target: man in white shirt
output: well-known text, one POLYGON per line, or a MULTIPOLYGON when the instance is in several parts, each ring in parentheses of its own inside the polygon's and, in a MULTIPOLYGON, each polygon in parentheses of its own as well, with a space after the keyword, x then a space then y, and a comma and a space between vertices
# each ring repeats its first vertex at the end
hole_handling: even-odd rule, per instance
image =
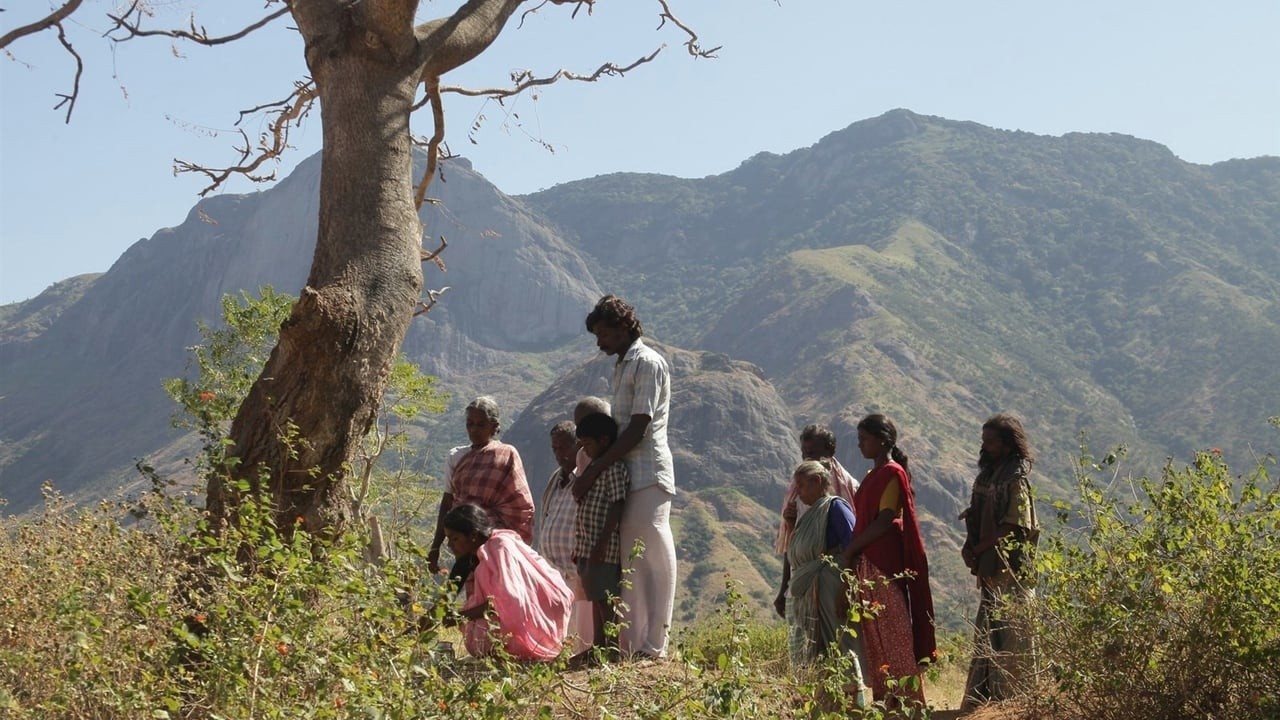
POLYGON ((675 547, 670 528, 670 510, 675 491, 672 455, 666 438, 671 387, 669 366, 665 359, 641 340, 642 329, 633 307, 614 295, 603 296, 585 320, 588 331, 595 335, 600 351, 618 358, 614 368, 612 414, 622 431, 606 453, 589 464, 574 483, 574 496, 583 497, 601 471, 620 459, 626 463, 632 481, 624 507, 620 531, 628 587, 623 586, 622 599, 628 608, 619 645, 624 653, 656 659, 666 657, 674 601, 676 577, 675 547), (636 558, 629 557, 637 541, 643 544, 644 551, 636 558))

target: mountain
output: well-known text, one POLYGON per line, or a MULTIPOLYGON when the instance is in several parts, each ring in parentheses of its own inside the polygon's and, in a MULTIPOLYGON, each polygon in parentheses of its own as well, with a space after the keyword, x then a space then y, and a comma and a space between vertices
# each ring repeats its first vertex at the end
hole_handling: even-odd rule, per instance
MULTIPOLYGON (((505 196, 461 161, 449 162, 424 215, 431 249, 445 236, 445 275, 426 267, 428 287, 450 287, 435 310, 415 321, 403 351, 452 393, 451 415, 426 423, 416 438, 428 451, 428 470, 465 437, 457 411, 476 393, 499 397, 508 439, 520 448, 535 487, 551 470, 546 433, 582 393, 607 394, 608 367, 586 335, 582 320, 598 295, 613 291, 637 305, 647 333, 673 361, 678 542, 687 572, 683 611, 694 614, 718 592, 717 574, 729 571, 765 609, 778 568, 768 544, 801 425, 822 421, 837 430, 840 460, 856 474, 867 466, 856 454, 854 426, 867 412, 884 411, 896 421, 915 476, 942 614, 957 617, 970 592, 958 558, 956 512, 967 499, 982 420, 996 410, 1023 415, 1040 456, 1034 484, 1044 496, 1066 493, 1081 436, 1096 450, 1126 444, 1134 472, 1153 474, 1164 459, 1215 446, 1230 458, 1273 449, 1265 418, 1280 411, 1280 157, 1235 160, 1208 166, 1185 163, 1157 143, 1115 134, 1032 135, 895 110, 831 134, 814 145, 782 155, 760 153, 728 173, 700 179, 613 173, 518 197, 505 196)), ((131 461, 140 456, 181 457, 188 444, 167 425, 172 406, 159 389, 159 379, 181 374, 198 322, 215 322, 219 296, 268 283, 294 294, 304 283, 314 235, 319 159, 311 158, 270 191, 202 200, 181 224, 134 245, 105 275, 68 280, 29 302, 0 308, 0 492, 16 511, 32 506, 45 479, 90 498, 132 478, 131 461)))
POLYGON ((998 409, 1013 409, 1026 417, 1047 469, 1064 481, 1081 432, 1097 447, 1123 442, 1147 463, 1214 445, 1237 455, 1268 446, 1266 417, 1280 413, 1280 377, 1273 359, 1280 348, 1280 158, 1268 157, 1202 166, 1182 162, 1159 144, 1121 135, 1077 134, 1049 138, 895 110, 829 135, 813 146, 780 156, 762 152, 728 173, 696 181, 618 174, 561 185, 523 199, 553 221, 619 294, 637 300, 653 333, 685 346, 719 351, 758 364, 800 417, 827 419, 850 438, 851 421, 877 407, 901 421, 905 446, 938 470, 951 495, 964 495, 982 418, 998 409))
MULTIPOLYGON (((200 341, 196 322, 217 325, 221 296, 267 285, 296 295, 306 279, 316 230, 320 157, 308 159, 276 187, 255 194, 215 196, 196 204, 182 224, 134 244, 104 275, 60 283, 34 299, 0 309, 0 412, 3 416, 0 486, 12 509, 23 510, 39 500, 39 485, 49 479, 68 494, 90 485, 89 497, 135 479, 134 460, 157 452, 169 457, 191 448, 169 425, 175 406, 158 385, 161 379, 184 374, 188 347, 200 341), (178 453, 160 450, 177 441, 178 453)), ((451 391, 461 395, 501 378, 509 405, 532 396, 551 375, 538 353, 554 358, 566 351, 556 349, 578 337, 581 309, 602 294, 577 254, 515 200, 505 197, 461 161, 447 164, 444 181, 433 185, 438 202, 425 206, 425 226, 448 239, 443 276, 429 265, 425 270, 429 287, 450 286, 445 303, 415 323, 403 347, 428 372, 448 379, 451 391)))

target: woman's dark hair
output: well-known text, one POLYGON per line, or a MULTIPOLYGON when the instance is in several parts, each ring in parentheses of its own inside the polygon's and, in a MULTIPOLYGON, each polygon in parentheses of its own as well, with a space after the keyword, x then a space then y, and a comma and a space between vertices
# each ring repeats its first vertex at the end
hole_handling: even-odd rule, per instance
POLYGON ((482 542, 488 540, 494 528, 493 521, 484 509, 474 504, 466 503, 453 506, 444 516, 441 521, 444 528, 476 538, 480 538, 482 542))
POLYGON ((632 341, 643 335, 641 324, 632 306, 616 296, 610 294, 601 298, 586 318, 586 327, 589 332, 594 332, 595 326, 602 323, 621 328, 627 331, 632 341))
POLYGON ((890 457, 896 462, 903 467, 910 477, 910 470, 908 465, 909 457, 897 446, 898 432, 893 422, 883 414, 873 414, 865 417, 858 423, 857 428, 883 441, 888 448, 890 457))
POLYGON ((603 413, 591 413, 586 416, 576 425, 576 437, 581 438, 590 438, 594 439, 607 438, 609 446, 616 442, 618 431, 618 425, 612 417, 603 413))
POLYGON ((982 426, 983 430, 990 429, 995 431, 1004 445, 1009 448, 1013 455, 1029 463, 1035 463, 1035 456, 1028 440, 1021 420, 1012 414, 1000 413, 990 417, 982 426))

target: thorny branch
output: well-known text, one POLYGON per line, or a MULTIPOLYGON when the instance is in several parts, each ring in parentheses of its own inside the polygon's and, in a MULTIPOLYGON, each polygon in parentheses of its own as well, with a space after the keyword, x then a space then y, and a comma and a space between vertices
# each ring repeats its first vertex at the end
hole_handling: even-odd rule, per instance
POLYGON ((310 111, 318 94, 313 80, 295 81, 295 90, 284 99, 239 112, 238 126, 247 116, 267 108, 278 107, 275 118, 261 135, 255 149, 243 129, 239 130, 245 145, 237 149, 241 155, 239 164, 222 168, 213 168, 175 159, 175 173, 194 172, 207 176, 212 182, 198 194, 203 197, 219 187, 233 175, 238 174, 256 182, 274 180, 275 172, 263 175, 254 174, 264 162, 279 158, 288 147, 289 130, 310 111))
POLYGON ((204 45, 214 46, 238 40, 267 25, 276 19, 289 13, 289 8, 287 4, 280 9, 230 35, 210 37, 203 26, 197 27, 193 16, 190 25, 190 30, 143 30, 136 21, 130 21, 133 16, 141 16, 141 0, 134 0, 127 11, 119 16, 108 14, 107 17, 115 22, 115 26, 105 34, 119 43, 134 37, 157 36, 185 39, 204 45), (123 30, 126 34, 122 37, 111 36, 117 30, 123 30))

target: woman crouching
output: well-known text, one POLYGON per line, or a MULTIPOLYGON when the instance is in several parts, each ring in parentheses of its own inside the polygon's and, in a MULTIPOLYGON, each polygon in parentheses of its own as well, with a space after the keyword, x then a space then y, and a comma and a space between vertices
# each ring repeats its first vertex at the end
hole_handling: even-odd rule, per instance
POLYGON ((476 566, 464 587, 466 599, 460 612, 465 646, 472 656, 492 655, 498 642, 511 658, 525 660, 551 660, 560 653, 566 636, 573 596, 559 572, 527 545, 516 531, 496 528, 484 510, 473 504, 461 504, 450 509, 442 519, 446 541, 455 558, 473 557, 476 566))

